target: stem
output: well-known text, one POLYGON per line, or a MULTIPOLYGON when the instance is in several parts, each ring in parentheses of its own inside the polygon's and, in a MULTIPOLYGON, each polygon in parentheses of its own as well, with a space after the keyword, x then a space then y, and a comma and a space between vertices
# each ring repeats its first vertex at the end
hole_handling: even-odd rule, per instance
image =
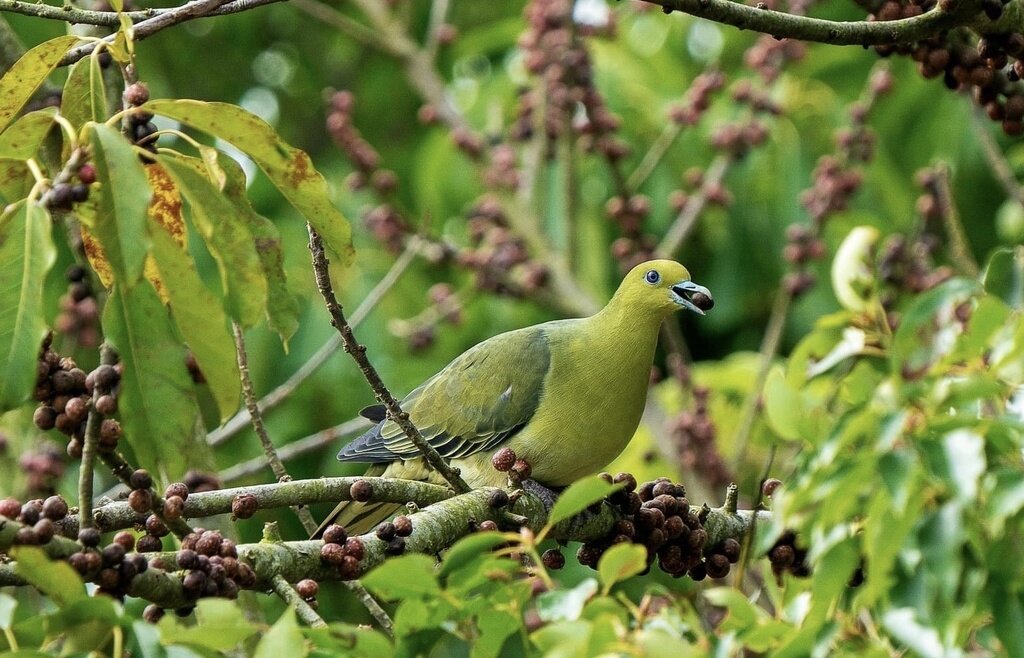
MULTIPOLYGON (((336 442, 340 439, 353 433, 365 429, 369 424, 368 420, 358 417, 287 444, 278 449, 278 455, 284 461, 321 449, 336 442)), ((235 482, 260 472, 268 466, 264 457, 256 457, 235 465, 223 471, 219 475, 221 481, 225 484, 235 482)))
POLYGON ((741 418, 733 443, 736 447, 736 455, 735 459, 736 469, 739 470, 745 455, 748 441, 758 410, 758 404, 774 357, 778 349, 792 297, 781 287, 776 296, 760 350, 760 363, 751 391, 745 400, 741 418))
POLYGON ((696 191, 688 197, 683 207, 661 241, 656 250, 659 257, 670 258, 678 251, 695 226, 696 222, 707 203, 707 198, 702 189, 709 185, 716 185, 721 182, 733 161, 732 156, 727 154, 718 154, 710 165, 705 175, 705 181, 701 190, 696 191))
MULTIPOLYGON (((278 482, 290 482, 291 478, 278 455, 265 427, 252 385, 244 339, 244 331, 239 323, 233 321, 233 328, 242 389, 247 409, 252 420, 253 427, 261 443, 265 456, 278 482)), ((293 511, 299 519, 306 531, 312 534, 318 526, 308 508, 300 505, 292 506, 293 511)))
MULTIPOLYGON (((102 416, 95 407, 100 396, 99 387, 94 387, 90 404, 83 443, 78 486, 79 510, 79 527, 84 528, 89 528, 94 526, 93 511, 95 464, 98 448, 100 428, 102 421, 102 416)), ((112 365, 116 360, 113 352, 105 342, 100 349, 101 356, 100 363, 106 365, 112 365)))
POLYGON ((316 628, 326 628, 327 624, 317 613, 296 591, 289 582, 279 575, 275 575, 272 580, 272 585, 273 591, 289 605, 294 608, 297 614, 301 620, 311 627, 316 628))
POLYGON ((626 185, 629 190, 638 191, 654 170, 682 132, 682 125, 674 122, 668 122, 642 159, 640 163, 626 181, 626 185))
POLYGON ((987 123, 981 118, 981 109, 976 109, 971 115, 975 134, 978 138, 986 159, 994 174, 1008 195, 1024 208, 1024 189, 1016 177, 1004 154, 999 147, 988 128, 987 123))
MULTIPOLYGON (((294 373, 283 383, 258 400, 258 406, 265 413, 280 405, 302 384, 318 370, 342 345, 341 337, 335 333, 294 373)), ((407 243, 403 252, 380 281, 373 288, 354 311, 349 324, 356 329, 361 323, 395 285, 419 251, 423 242, 419 237, 413 235, 407 243)), ((220 428, 208 434, 207 441, 211 446, 216 446, 226 441, 248 426, 250 419, 248 408, 239 411, 220 428)), ((283 460, 286 448, 282 448, 279 452, 283 460)))
POLYGON ((935 167, 935 180, 934 191, 938 200, 941 214, 950 243, 950 255, 962 275, 975 278, 979 275, 979 267, 972 254, 966 236, 958 211, 952 197, 949 167, 944 163, 938 163, 935 167))
POLYGON ((359 580, 342 581, 343 583, 357 598, 370 613, 389 637, 394 638, 394 623, 390 617, 380 604, 360 582, 359 580))
POLYGON ((397 424, 421 453, 428 464, 435 470, 458 492, 465 493, 471 489, 462 479, 457 471, 451 467, 423 437, 385 385, 374 367, 366 356, 366 348, 356 340, 353 330, 344 317, 343 310, 334 293, 330 279, 329 264, 321 239, 311 225, 307 225, 310 238, 309 244, 317 286, 324 299, 331 318, 331 323, 338 331, 341 336, 345 350, 356 362, 360 370, 373 390, 377 400, 385 406, 389 419, 397 424))

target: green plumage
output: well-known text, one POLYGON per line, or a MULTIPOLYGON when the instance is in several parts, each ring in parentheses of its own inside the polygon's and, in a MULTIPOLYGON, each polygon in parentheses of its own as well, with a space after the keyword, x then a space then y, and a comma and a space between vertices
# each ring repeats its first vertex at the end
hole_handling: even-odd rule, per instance
MULTIPOLYGON (((491 468, 490 455, 506 445, 531 464, 533 480, 551 487, 565 486, 582 476, 601 470, 621 452, 637 428, 644 407, 649 376, 661 321, 673 311, 685 307, 701 313, 713 303, 707 290, 690 282, 687 270, 674 261, 650 261, 631 270, 606 308, 591 317, 550 322, 501 334, 474 346, 408 395, 401 404, 427 441, 461 471, 464 479, 472 486, 505 486, 505 475, 491 468)), ((375 464, 367 474, 440 482, 396 423, 385 419, 342 449, 338 459, 375 464)), ((397 510, 398 506, 342 502, 324 523, 339 522, 352 533, 364 532, 397 510)))

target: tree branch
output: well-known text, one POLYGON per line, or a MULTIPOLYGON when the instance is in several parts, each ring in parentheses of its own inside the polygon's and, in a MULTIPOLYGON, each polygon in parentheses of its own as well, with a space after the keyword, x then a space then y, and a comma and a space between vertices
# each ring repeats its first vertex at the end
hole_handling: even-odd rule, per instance
POLYGON ((425 440, 391 393, 384 384, 376 370, 366 356, 366 348, 357 341, 351 327, 346 321, 342 308, 335 295, 330 281, 329 264, 321 238, 311 225, 307 225, 310 238, 309 244, 317 286, 325 301, 332 323, 341 336, 345 350, 356 362, 375 394, 377 400, 385 406, 389 419, 398 424, 404 433, 423 455, 427 463, 441 475, 459 493, 470 491, 470 487, 463 481, 458 472, 449 465, 425 440))
POLYGON ((272 580, 272 587, 275 593, 289 605, 294 608, 297 614, 301 620, 311 627, 316 628, 326 628, 327 624, 307 602, 303 599, 289 582, 279 575, 275 575, 272 580))
POLYGON ((939 7, 915 17, 888 21, 870 22, 866 21, 844 22, 806 17, 768 9, 761 5, 755 7, 728 0, 643 0, 661 6, 666 12, 677 11, 743 29, 765 33, 779 39, 788 38, 838 45, 858 45, 863 46, 912 42, 926 39, 954 26, 965 25, 974 20, 980 9, 980 3, 970 0, 958 3, 955 11, 946 12, 939 7))

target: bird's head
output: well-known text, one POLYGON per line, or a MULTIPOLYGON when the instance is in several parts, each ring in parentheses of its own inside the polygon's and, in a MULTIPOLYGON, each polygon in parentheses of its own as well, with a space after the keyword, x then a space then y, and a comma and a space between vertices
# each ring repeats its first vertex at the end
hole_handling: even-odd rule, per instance
POLYGON ((653 260, 636 265, 624 278, 615 296, 618 302, 635 312, 665 316, 676 310, 687 309, 702 315, 713 307, 714 301, 708 289, 693 282, 687 269, 677 262, 670 260, 653 260))

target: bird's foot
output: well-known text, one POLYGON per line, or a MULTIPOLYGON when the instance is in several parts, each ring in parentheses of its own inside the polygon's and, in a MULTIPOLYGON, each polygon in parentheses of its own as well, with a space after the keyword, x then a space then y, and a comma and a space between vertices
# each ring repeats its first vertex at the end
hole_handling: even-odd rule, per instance
POLYGON ((528 479, 522 481, 520 486, 524 490, 536 496, 541 500, 547 512, 550 512, 555 503, 559 495, 556 491, 546 487, 534 480, 528 479))

